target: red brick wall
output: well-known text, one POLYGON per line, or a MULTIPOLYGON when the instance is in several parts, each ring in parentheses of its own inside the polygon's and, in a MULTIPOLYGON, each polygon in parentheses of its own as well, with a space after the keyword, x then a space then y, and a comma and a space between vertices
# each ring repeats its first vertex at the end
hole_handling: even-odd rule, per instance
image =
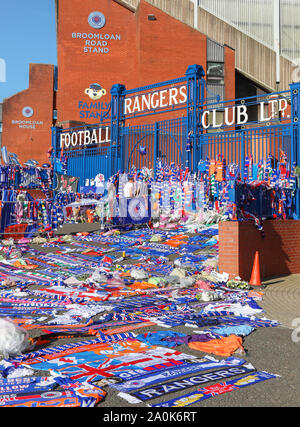
MULTIPOLYGON (((93 83, 99 83, 108 92, 98 101, 106 106, 110 101, 110 90, 112 85, 118 83, 124 84, 129 89, 184 76, 188 66, 192 64, 200 64, 206 70, 206 37, 191 27, 180 22, 143 0, 135 13, 112 0, 73 0, 59 0, 57 45, 58 53, 58 92, 53 94, 53 65, 30 64, 30 85, 28 89, 18 93, 4 102, 3 109, 3 145, 7 145, 8 151, 17 153, 22 163, 32 157, 40 162, 47 162, 47 151, 51 143, 51 131, 54 102, 58 113, 57 124, 73 122, 99 123, 100 119, 90 114, 100 111, 83 107, 79 109, 79 102, 90 104, 95 102, 84 91, 93 83), (107 40, 108 53, 84 52, 84 48, 94 47, 85 45, 90 39, 77 38, 77 33, 121 35, 121 40, 107 40), (36 125, 35 129, 21 128, 11 121, 24 119, 21 109, 27 105, 33 108, 34 114, 29 120, 40 121, 43 125, 36 125), (88 15, 94 11, 101 11, 106 19, 106 25, 100 30, 93 29, 88 22, 88 15), (155 21, 147 20, 150 13, 156 17, 155 21)), ((234 99, 234 51, 226 47, 225 52, 226 96, 234 99)), ((144 118, 127 123, 134 124, 149 123, 154 121, 187 115, 185 109, 178 112, 144 118)))
POLYGON ((230 276, 234 276, 238 275, 239 269, 239 255, 238 251, 239 233, 239 229, 236 222, 221 222, 219 225, 219 272, 227 272, 230 276))
MULTIPOLYGON (((184 76, 188 66, 192 64, 200 64, 206 70, 206 37, 191 27, 180 22, 143 0, 135 13, 111 0, 101 0, 101 8, 97 0, 88 0, 84 2, 80 0, 59 0, 58 46, 58 92, 57 101, 59 122, 68 120, 83 121, 90 123, 98 123, 99 119, 92 117, 88 118, 86 113, 82 112, 83 108, 79 109, 79 101, 90 103, 91 99, 83 92, 92 83, 97 83, 106 89, 107 93, 100 101, 109 103, 111 86, 117 83, 124 84, 129 89, 179 77, 184 76), (72 33, 83 33, 120 34, 121 40, 108 42, 109 52, 105 54, 92 52, 84 53, 85 40, 72 37, 72 33), (101 11, 106 18, 106 24, 101 30, 94 30, 88 23, 88 15, 93 11, 101 11), (156 21, 148 21, 149 14, 155 15, 156 21)), ((228 78, 228 94, 234 99, 234 51, 229 49, 227 55, 229 63, 225 73, 228 78)), ((156 116, 156 120, 185 115, 183 110, 174 114, 170 113, 160 117, 156 116)), ((135 124, 151 122, 151 118, 147 117, 134 122, 135 124)))
POLYGON ((54 98, 53 88, 54 78, 54 66, 42 64, 30 64, 29 75, 29 88, 14 95, 8 98, 3 101, 3 122, 2 145, 7 147, 8 152, 13 152, 17 154, 21 163, 30 159, 34 159, 42 163, 48 162, 47 151, 51 144, 51 131, 53 110, 54 98), (27 118, 22 115, 23 108, 28 106, 33 109, 33 115, 27 118), (41 124, 19 123, 23 121, 39 122, 41 124))
MULTIPOLYGON (((58 121, 65 121, 69 120, 82 121, 89 123, 98 123, 100 119, 80 117, 78 105, 79 101, 89 103, 93 101, 84 93, 91 83, 99 83, 108 93, 102 97, 100 101, 106 103, 110 103, 110 91, 112 84, 136 81, 137 76, 136 55, 135 14, 111 0, 94 1, 90 0, 83 1, 79 0, 59 0, 58 23, 58 94, 57 98, 58 114, 58 121), (84 48, 89 48, 85 43, 89 40, 71 37, 75 33, 120 35, 122 40, 107 40, 109 53, 84 52, 84 48), (88 22, 88 15, 94 11, 100 11, 106 16, 106 24, 101 30, 92 29, 88 22)), ((84 108, 80 110, 88 111, 84 108)))
POLYGON ((224 222, 219 224, 219 268, 220 272, 227 272, 232 277, 239 275, 243 280, 250 280, 254 259, 255 251, 259 251, 260 267, 261 278, 265 278, 284 275, 300 273, 300 221, 294 220, 266 220, 264 224, 265 237, 263 239, 261 234, 255 227, 253 222, 224 222))
POLYGON ((139 75, 138 85, 144 85, 184 76, 189 65, 194 64, 200 64, 206 70, 206 37, 191 27, 171 17, 159 9, 154 7, 145 1, 141 1, 139 9, 136 17, 139 22, 139 31, 137 35, 139 42, 139 48, 137 52, 139 68, 139 75), (149 13, 155 15, 156 21, 149 21, 148 17, 149 13))
MULTIPOLYGON (((235 50, 227 46, 224 46, 224 59, 225 65, 224 63, 225 79, 225 100, 230 100, 235 99, 235 50)), ((231 117, 228 118, 231 119, 231 117)))

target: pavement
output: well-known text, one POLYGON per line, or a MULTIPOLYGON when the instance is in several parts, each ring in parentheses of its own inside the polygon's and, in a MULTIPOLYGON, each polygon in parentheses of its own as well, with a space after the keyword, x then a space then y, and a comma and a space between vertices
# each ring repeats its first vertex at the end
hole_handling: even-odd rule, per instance
MULTIPOLYGON (((265 371, 278 375, 278 378, 273 379, 247 387, 230 393, 226 393, 187 407, 186 410, 203 407, 209 408, 258 407, 300 407, 300 366, 299 362, 300 340, 300 274, 264 280, 261 287, 253 287, 253 289, 264 293, 263 298, 259 303, 260 307, 264 310, 264 317, 278 321, 280 326, 273 328, 259 328, 246 337, 243 344, 247 354, 243 356, 246 361, 252 363, 257 371, 265 371)), ((140 405, 130 404, 119 399, 116 393, 111 390, 108 398, 99 406, 104 409, 109 407, 128 408, 132 409, 140 405)), ((192 350, 186 346, 180 346, 180 351, 202 357, 204 353, 192 350)), ((172 330, 187 333, 191 333, 186 327, 172 328, 172 330)), ((150 404, 158 403, 160 399, 153 399, 150 404)), ((180 393, 172 395, 172 397, 179 397, 180 393)), ((192 387, 189 391, 193 391, 192 387)))
MULTIPOLYGON (((243 339, 243 346, 246 352, 242 357, 248 363, 252 363, 257 371, 265 371, 278 375, 278 377, 228 393, 222 394, 184 408, 185 411, 191 411, 195 408, 209 407, 214 408, 253 407, 300 407, 300 366, 299 361, 300 339, 300 274, 264 280, 261 287, 256 286, 251 289, 263 292, 263 299, 257 303, 264 311, 263 316, 269 319, 278 321, 281 325, 273 328, 267 327, 258 328, 243 339)), ((104 401, 99 404, 97 414, 97 421, 105 421, 104 417, 109 413, 119 410, 119 414, 137 411, 142 408, 146 411, 150 409, 145 403, 137 404, 131 404, 119 397, 117 393, 112 388, 104 387, 108 393, 104 401)), ((200 358, 207 354, 193 349, 187 346, 181 345, 177 349, 184 353, 191 354, 200 358)), ((191 335, 193 329, 184 326, 171 329, 175 331, 191 335)), ((149 331, 168 329, 158 326, 153 326, 146 328, 139 329, 137 333, 143 333, 149 331)), ((178 397, 184 393, 180 392, 165 396, 164 400, 178 397)), ((154 399, 148 402, 152 405, 160 402, 162 398, 154 399)), ((186 392, 196 391, 197 387, 189 388, 186 392)), ((64 339, 58 342, 51 344, 56 345, 63 344, 64 339)))
POLYGON ((300 274, 291 275, 263 281, 264 290, 264 295, 263 300, 260 305, 264 310, 267 317, 278 320, 284 327, 293 329, 298 322, 300 327, 300 274))
MULTIPOLYGON (((300 275, 291 275, 291 276, 276 278, 264 281, 261 287, 256 287, 251 289, 264 292, 263 299, 258 303, 264 311, 264 317, 281 322, 279 327, 271 328, 258 328, 244 339, 243 344, 246 354, 241 357, 254 365, 257 371, 265 371, 278 375, 278 377, 233 392, 222 394, 184 408, 186 412, 196 410, 199 417, 200 408, 275 407, 300 407, 300 366, 299 362, 300 340, 300 275)), ((105 401, 100 404, 101 416, 105 417, 109 408, 113 409, 119 413, 126 412, 134 413, 134 408, 138 409, 145 408, 145 404, 131 404, 119 398, 114 390, 110 389, 105 401)), ((195 350, 181 344, 179 350, 185 353, 192 354, 200 358, 206 354, 195 350)), ((184 327, 178 327, 171 330, 190 334, 192 329, 184 327)), ((151 405, 162 401, 158 398, 151 400, 151 405)), ((161 330, 165 328, 157 327, 148 328, 148 330, 161 330)), ((179 397, 181 393, 173 393, 172 398, 179 397)), ((188 389, 188 392, 196 391, 197 387, 188 389)), ((143 333, 143 328, 138 332, 143 333)), ((169 400, 167 395, 164 400, 169 400)))

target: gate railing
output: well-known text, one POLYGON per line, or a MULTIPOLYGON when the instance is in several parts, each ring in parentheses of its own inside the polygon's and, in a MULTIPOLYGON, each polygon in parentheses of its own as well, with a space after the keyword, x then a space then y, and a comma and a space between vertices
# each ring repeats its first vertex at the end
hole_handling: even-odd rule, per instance
POLYGON ((289 90, 243 98, 223 101, 205 98, 205 90, 204 69, 196 64, 188 67, 184 77, 128 90, 121 84, 114 85, 111 90, 110 122, 69 129, 53 128, 53 145, 52 161, 57 172, 63 153, 67 158, 69 164, 68 171, 85 178, 103 172, 106 178, 120 170, 126 170, 133 164, 138 167, 146 165, 155 169, 157 158, 162 157, 165 161, 184 163, 192 171, 196 171, 198 163, 201 159, 223 156, 228 163, 235 162, 243 169, 245 156, 253 156, 253 161, 258 162, 270 154, 275 164, 279 157, 280 149, 285 152, 291 165, 296 164, 300 166, 300 130, 299 126, 300 102, 300 83, 292 83, 289 90), (134 125, 134 120, 178 111, 185 112, 184 117, 157 122, 147 125, 134 125), (106 139, 99 134, 100 127, 109 135, 106 139), (99 157, 98 163, 94 158, 99 157), (81 138, 86 138, 83 143, 81 138))
MULTIPOLYGON (((125 128, 126 121, 148 116, 155 116, 165 113, 176 112, 182 110, 186 112, 186 122, 185 135, 182 142, 181 150, 186 152, 187 161, 191 168, 195 168, 196 164, 197 152, 192 155, 191 151, 186 150, 186 142, 189 137, 192 145, 197 133, 197 128, 201 112, 201 107, 205 98, 205 88, 204 71, 201 65, 194 64, 188 67, 184 77, 179 78, 158 83, 129 90, 126 90, 125 86, 120 84, 114 85, 111 90, 111 139, 117 153, 123 154, 119 162, 120 166, 124 164, 124 136, 127 132, 121 130, 125 128), (192 160, 194 163, 192 167, 192 160)), ((153 164, 155 169, 156 160, 155 151, 159 149, 159 144, 157 140, 153 148, 154 157, 153 164)), ((158 136, 157 129, 154 135, 158 136)), ((130 150, 129 155, 133 155, 130 150)))
POLYGON ((81 186, 85 185, 87 179, 94 179, 98 172, 102 173, 107 180, 112 174, 110 159, 111 159, 110 151, 110 147, 98 147, 96 148, 90 148, 82 150, 72 150, 68 153, 67 166, 68 175, 75 176, 80 175, 79 185, 81 186))
POLYGON ((187 121, 185 117, 157 122, 152 124, 144 125, 123 127, 121 133, 123 151, 122 155, 123 161, 123 169, 127 171, 134 165, 138 169, 145 167, 152 168, 156 171, 157 160, 160 159, 167 163, 174 163, 186 166, 187 157, 185 148, 187 135, 186 133, 187 121))
POLYGON ((243 98, 203 104, 196 137, 200 153, 197 157, 198 161, 207 157, 214 159, 218 156, 223 156, 228 163, 237 163, 243 170, 245 157, 252 156, 254 162, 258 162, 270 155, 273 157, 273 168, 280 157, 280 150, 285 152, 291 165, 296 164, 300 165, 299 140, 300 83, 290 85, 290 90, 243 98))
POLYGON ((111 131, 109 123, 103 123, 100 125, 89 125, 64 129, 60 127, 56 127, 52 128, 52 151, 51 160, 54 168, 54 172, 61 173, 65 173, 68 175, 79 177, 79 185, 84 185, 86 179, 94 178, 98 171, 101 171, 107 180, 114 173, 115 167, 115 153, 112 153, 111 140, 111 131))
POLYGON ((291 162, 295 161, 292 149, 292 130, 293 128, 291 124, 285 124, 269 127, 264 127, 248 129, 242 129, 223 132, 202 134, 200 140, 202 155, 201 161, 206 158, 213 159, 222 158, 226 159, 226 163, 234 163, 240 166, 240 170, 244 170, 245 157, 252 157, 252 162, 257 163, 266 159, 270 154, 272 158, 272 168, 275 168, 280 156, 280 152, 283 151, 291 162))

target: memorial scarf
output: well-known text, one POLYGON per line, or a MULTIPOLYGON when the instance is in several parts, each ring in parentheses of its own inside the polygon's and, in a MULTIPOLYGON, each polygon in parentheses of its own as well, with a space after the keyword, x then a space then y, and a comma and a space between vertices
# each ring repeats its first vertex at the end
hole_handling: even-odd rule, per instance
POLYGON ((278 375, 268 373, 264 371, 260 371, 253 374, 246 375, 230 381, 220 383, 206 387, 200 388, 196 391, 174 399, 164 402, 163 402, 150 406, 155 407, 183 407, 191 405, 212 397, 239 389, 248 386, 255 384, 259 382, 278 377, 278 375))
POLYGON ((250 364, 245 366, 227 368, 220 370, 184 378, 179 379, 176 381, 151 386, 151 388, 141 390, 127 394, 128 393, 119 393, 118 395, 126 400, 126 395, 128 401, 133 403, 133 400, 130 398, 133 396, 141 401, 144 401, 161 397, 167 394, 177 392, 189 388, 193 387, 196 385, 201 384, 234 376, 251 372, 256 369, 250 364))

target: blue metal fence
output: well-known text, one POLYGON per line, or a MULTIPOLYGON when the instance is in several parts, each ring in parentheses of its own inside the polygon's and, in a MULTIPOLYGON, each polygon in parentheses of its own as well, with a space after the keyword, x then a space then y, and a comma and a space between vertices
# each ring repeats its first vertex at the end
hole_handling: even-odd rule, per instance
POLYGON ((123 149, 122 153, 123 169, 127 171, 133 166, 139 169, 143 167, 153 168, 155 172, 157 159, 161 159, 165 162, 169 164, 173 162, 177 164, 185 165, 187 159, 185 147, 187 131, 187 124, 186 117, 162 121, 146 125, 130 126, 122 128, 121 133, 122 138, 121 142, 123 149))
POLYGON ((79 176, 80 179, 79 184, 81 186, 85 185, 86 180, 95 178, 96 174, 101 172, 107 180, 110 177, 113 171, 111 167, 111 162, 115 160, 115 159, 111 157, 115 155, 112 153, 110 147, 101 147, 99 148, 81 149, 75 150, 71 150, 67 155, 67 175, 74 176, 79 176))
POLYGON ((291 84, 289 90, 257 96, 231 100, 215 103, 214 102, 203 104, 203 109, 205 118, 201 120, 200 126, 202 131, 201 140, 202 145, 207 146, 212 144, 222 142, 228 161, 234 160, 241 165, 242 159, 245 155, 252 154, 255 161, 258 161, 270 154, 273 156, 274 160, 278 159, 280 149, 285 151, 291 164, 295 163, 300 165, 299 138, 300 86, 298 82, 297 84, 291 84), (237 109, 245 109, 241 116, 243 120, 238 125, 237 121, 237 109), (214 110, 221 115, 221 123, 216 122, 214 126, 212 122, 217 117, 213 115, 214 110), (235 121, 231 118, 235 114, 235 121), (209 124, 208 116, 211 116, 209 124))
MULTIPOLYGON (((80 176, 80 184, 83 184, 86 178, 93 178, 99 171, 107 178, 120 170, 128 170, 133 164, 138 168, 145 166, 156 169, 156 160, 161 157, 167 164, 172 162, 188 166, 192 172, 196 170, 199 159, 215 159, 223 155, 227 163, 236 163, 243 169, 246 156, 252 156, 254 164, 271 155, 274 167, 279 158, 280 150, 284 151, 290 163, 300 165, 300 128, 299 124, 300 104, 300 83, 291 84, 289 90, 275 93, 224 101, 206 97, 204 74, 203 68, 198 65, 193 65, 188 68, 184 77, 129 90, 119 83, 111 88, 111 98, 110 117, 104 122, 88 127, 89 132, 107 125, 110 129, 110 138, 106 142, 76 146, 77 136, 68 140, 69 148, 63 152, 67 157, 67 175, 80 176), (135 119, 144 119, 148 116, 152 116, 152 120, 161 119, 162 113, 182 113, 182 117, 146 124, 136 124, 135 119)), ((58 171, 62 152, 60 134, 65 133, 87 131, 87 127, 64 130, 54 127, 52 143, 54 149, 52 157, 54 170, 58 171)))
POLYGON ((234 163, 240 166, 242 171, 244 168, 245 157, 252 156, 253 163, 257 163, 271 155, 272 157, 272 168, 276 167, 280 154, 280 150, 284 151, 290 161, 293 159, 292 148, 292 131, 293 129, 291 124, 283 124, 270 127, 265 127, 235 130, 224 132, 207 133, 202 135, 200 141, 202 152, 202 158, 216 159, 219 155, 226 159, 226 163, 234 163))
MULTIPOLYGON (((65 173, 69 176, 79 177, 79 186, 84 186, 87 179, 93 179, 98 173, 102 173, 106 180, 112 175, 117 167, 117 155, 116 151, 111 143, 110 133, 110 129, 106 123, 101 125, 79 127, 64 129, 58 127, 52 128, 52 162, 54 167, 54 171, 58 173, 65 173), (65 170, 62 169, 65 162, 65 170)), ((54 181, 54 188, 56 183, 54 181)))

